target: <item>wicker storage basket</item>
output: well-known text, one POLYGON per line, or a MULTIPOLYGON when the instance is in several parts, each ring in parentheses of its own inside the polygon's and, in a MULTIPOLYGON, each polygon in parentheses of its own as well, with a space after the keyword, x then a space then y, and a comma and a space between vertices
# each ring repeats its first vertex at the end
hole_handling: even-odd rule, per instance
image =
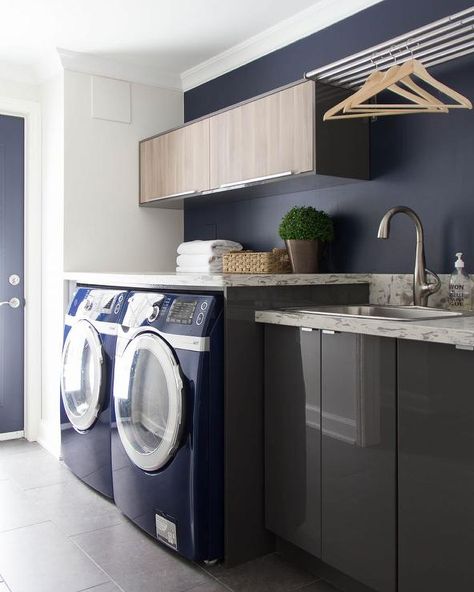
POLYGON ((258 274, 291 273, 291 267, 287 251, 286 249, 276 248, 269 252, 243 251, 234 251, 223 255, 223 273, 258 274))

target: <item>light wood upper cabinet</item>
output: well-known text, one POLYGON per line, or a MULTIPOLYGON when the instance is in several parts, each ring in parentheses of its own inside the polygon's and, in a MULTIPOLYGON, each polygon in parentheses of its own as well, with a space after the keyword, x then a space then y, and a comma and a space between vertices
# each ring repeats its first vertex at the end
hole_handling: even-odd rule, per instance
POLYGON ((140 142, 140 205, 170 208, 181 207, 183 198, 214 192, 213 201, 243 198, 243 184, 248 197, 255 188, 254 195, 274 195, 277 191, 289 192, 311 189, 325 182, 319 176, 369 179, 369 120, 358 119, 324 122, 323 115, 326 110, 349 95, 351 91, 311 81, 302 81, 244 102, 173 130, 140 142), (280 178, 279 184, 266 182, 280 178))
POLYGON ((209 120, 205 119, 195 123, 167 133, 140 142, 140 203, 142 204, 162 198, 195 192, 209 190, 209 120))
POLYGON ((241 105, 211 117, 210 122, 210 188, 218 188, 224 185, 252 179, 292 172, 294 174, 315 170, 314 140, 315 136, 315 101, 314 82, 308 81, 241 105))

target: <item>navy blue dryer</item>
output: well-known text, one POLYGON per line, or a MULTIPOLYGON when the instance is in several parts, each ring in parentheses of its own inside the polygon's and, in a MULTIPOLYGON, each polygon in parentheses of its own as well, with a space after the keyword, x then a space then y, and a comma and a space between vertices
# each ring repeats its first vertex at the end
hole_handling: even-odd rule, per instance
POLYGON ((112 431, 112 456, 115 503, 124 514, 145 531, 189 559, 200 561, 220 559, 223 555, 223 305, 221 296, 134 292, 129 294, 127 308, 117 342, 114 385, 114 400, 116 424, 112 431))
POLYGON ((124 312, 127 291, 85 288, 77 289, 73 297, 65 321, 61 382, 61 405, 60 409, 62 452, 63 460, 75 475, 105 496, 113 498, 113 491, 111 461, 111 425, 113 409, 111 391, 113 383, 113 366, 118 327, 124 312))

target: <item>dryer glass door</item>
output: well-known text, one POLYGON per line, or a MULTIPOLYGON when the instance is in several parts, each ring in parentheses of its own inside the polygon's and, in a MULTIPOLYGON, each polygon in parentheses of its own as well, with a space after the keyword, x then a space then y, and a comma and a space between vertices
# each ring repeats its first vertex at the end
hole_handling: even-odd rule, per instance
POLYGON ((178 448, 183 422, 183 384, 178 364, 170 347, 156 334, 145 332, 132 339, 125 349, 123 355, 116 357, 114 390, 115 410, 119 434, 123 445, 129 457, 135 465, 146 471, 157 471, 171 459, 178 448))
POLYGON ((102 347, 98 333, 87 320, 82 319, 72 326, 66 338, 63 349, 62 364, 61 391, 65 411, 74 428, 79 431, 85 431, 93 425, 99 413, 103 403, 105 389, 104 358, 102 347))

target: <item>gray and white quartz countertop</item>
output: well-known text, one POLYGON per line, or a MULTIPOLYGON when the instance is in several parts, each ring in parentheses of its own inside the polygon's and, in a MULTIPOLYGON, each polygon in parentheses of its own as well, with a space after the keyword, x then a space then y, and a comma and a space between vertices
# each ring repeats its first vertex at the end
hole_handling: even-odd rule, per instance
POLYGON ((437 343, 452 344, 457 346, 474 347, 474 314, 459 317, 441 318, 434 320, 399 321, 371 319, 355 317, 329 316, 299 312, 295 310, 262 310, 255 313, 256 322, 290 326, 355 333, 437 343))
POLYGON ((154 289, 159 287, 174 288, 181 288, 186 287, 222 290, 227 287, 289 286, 329 284, 369 283, 369 276, 364 274, 242 274, 228 274, 218 273, 208 274, 200 273, 152 272, 140 273, 112 272, 108 273, 96 272, 64 272, 64 279, 78 283, 94 285, 136 288, 150 288, 154 289))

